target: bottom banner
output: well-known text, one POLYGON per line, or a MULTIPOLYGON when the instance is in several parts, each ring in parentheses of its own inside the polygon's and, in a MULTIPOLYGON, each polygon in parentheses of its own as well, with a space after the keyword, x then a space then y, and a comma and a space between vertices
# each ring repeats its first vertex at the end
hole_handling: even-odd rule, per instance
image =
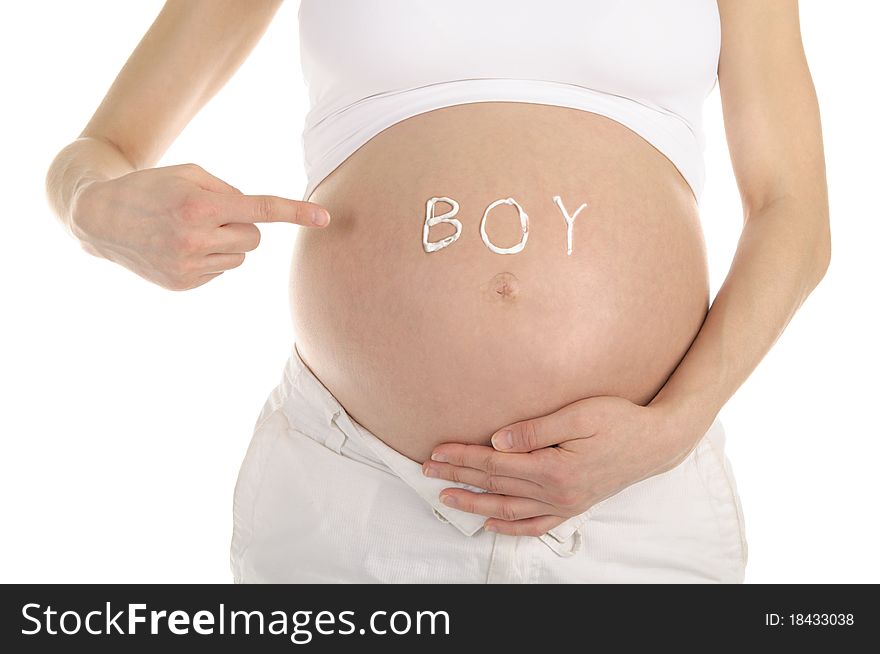
POLYGON ((843 645, 860 642, 873 631, 877 610, 874 586, 814 585, 768 586, 454 586, 380 586, 358 585, 335 586, 93 585, 3 585, 0 642, 5 652, 53 652, 80 645, 92 652, 115 651, 129 645, 152 645, 166 651, 188 651, 198 646, 247 645, 247 651, 284 651, 293 648, 334 651, 347 646, 373 646, 390 649, 479 643, 494 647, 524 647, 657 645, 685 651, 710 649, 720 645, 779 644, 843 645))

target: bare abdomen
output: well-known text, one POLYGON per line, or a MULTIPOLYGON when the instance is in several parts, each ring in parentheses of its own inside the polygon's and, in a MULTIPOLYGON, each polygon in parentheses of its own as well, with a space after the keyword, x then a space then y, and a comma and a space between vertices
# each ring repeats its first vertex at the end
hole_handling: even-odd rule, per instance
MULTIPOLYGON (((644 405, 657 392, 689 347, 707 312, 709 290, 702 233, 693 194, 672 164, 641 137, 607 118, 581 111, 551 106, 492 102, 451 107, 413 117, 380 133, 326 178, 309 199, 328 208, 333 220, 325 230, 300 230, 295 246, 290 279, 291 306, 297 346, 307 364, 357 421, 400 452, 421 462, 440 441, 486 443, 496 429, 511 422, 550 413, 575 400, 595 395, 618 395, 644 405), (494 200, 513 197, 530 217, 527 245, 517 254, 499 254, 488 248, 479 231, 483 212, 494 200), (442 196, 458 201, 462 233, 451 245, 428 254, 422 245, 427 199, 442 196), (588 203, 573 222, 570 255, 566 221, 553 196, 558 196, 569 213, 588 203)), ((492 210, 486 223, 486 238, 498 248, 514 246, 522 237, 517 208, 504 203, 492 210)), ((455 232, 450 224, 430 228, 433 243, 455 232)), ((450 209, 448 204, 437 204, 436 216, 450 209)))

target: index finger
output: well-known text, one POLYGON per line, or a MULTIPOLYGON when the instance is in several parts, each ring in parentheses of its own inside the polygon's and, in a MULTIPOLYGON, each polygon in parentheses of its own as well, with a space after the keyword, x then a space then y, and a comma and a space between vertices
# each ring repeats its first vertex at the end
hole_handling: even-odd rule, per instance
POLYGON ((321 206, 313 203, 298 201, 271 195, 217 194, 213 199, 220 210, 219 215, 224 224, 230 223, 285 222, 306 226, 323 226, 329 223, 329 213, 321 206))
POLYGON ((538 452, 512 453, 500 452, 491 447, 479 445, 471 445, 455 443, 445 443, 434 448, 431 459, 435 461, 481 470, 493 475, 500 475, 525 479, 538 482, 543 477, 542 473, 543 467, 538 452))

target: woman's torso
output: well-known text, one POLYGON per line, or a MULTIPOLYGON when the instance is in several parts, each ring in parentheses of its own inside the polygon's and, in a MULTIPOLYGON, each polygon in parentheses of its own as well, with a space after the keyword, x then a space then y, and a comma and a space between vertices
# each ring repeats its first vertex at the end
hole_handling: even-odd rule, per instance
MULTIPOLYGON (((697 207, 691 188, 671 161, 642 137, 610 118, 573 108, 529 103, 487 101, 440 108, 406 118, 371 137, 318 184, 309 199, 328 208, 334 220, 323 230, 300 230, 294 249, 290 283, 291 308, 298 349, 306 363, 357 421, 404 455, 420 461, 440 442, 487 443, 492 433, 508 423, 550 413, 576 400, 595 395, 618 395, 643 405, 653 397, 687 351, 708 310, 708 275, 697 207), (526 246, 517 254, 498 254, 486 246, 479 230, 484 211, 494 200, 514 198, 530 217, 526 246), (427 200, 445 195, 459 203, 460 237, 445 248, 426 253, 422 238, 427 200), (567 224, 553 198, 558 195, 570 216, 586 202, 573 223, 569 255, 567 224)), ((485 235, 498 248, 514 246, 522 237, 516 208, 504 204, 491 211, 485 235)), ((432 226, 428 239, 434 243, 453 233, 450 224, 432 226)), ((409 61, 417 54, 407 42, 397 57, 409 61)), ((434 215, 445 213, 450 205, 439 203, 434 215)))

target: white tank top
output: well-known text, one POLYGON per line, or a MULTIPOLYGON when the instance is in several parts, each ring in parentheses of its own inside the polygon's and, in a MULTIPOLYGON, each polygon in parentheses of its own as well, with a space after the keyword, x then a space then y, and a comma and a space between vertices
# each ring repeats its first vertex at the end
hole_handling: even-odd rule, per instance
POLYGON ((607 116, 632 130, 653 145, 677 167, 699 200, 704 180, 702 116, 703 102, 716 83, 720 41, 720 23, 716 0, 301 0, 298 12, 302 70, 311 101, 302 136, 307 185, 302 199, 307 199, 320 182, 356 150, 382 130, 416 114, 448 106, 483 101, 512 101, 564 106, 607 116))

